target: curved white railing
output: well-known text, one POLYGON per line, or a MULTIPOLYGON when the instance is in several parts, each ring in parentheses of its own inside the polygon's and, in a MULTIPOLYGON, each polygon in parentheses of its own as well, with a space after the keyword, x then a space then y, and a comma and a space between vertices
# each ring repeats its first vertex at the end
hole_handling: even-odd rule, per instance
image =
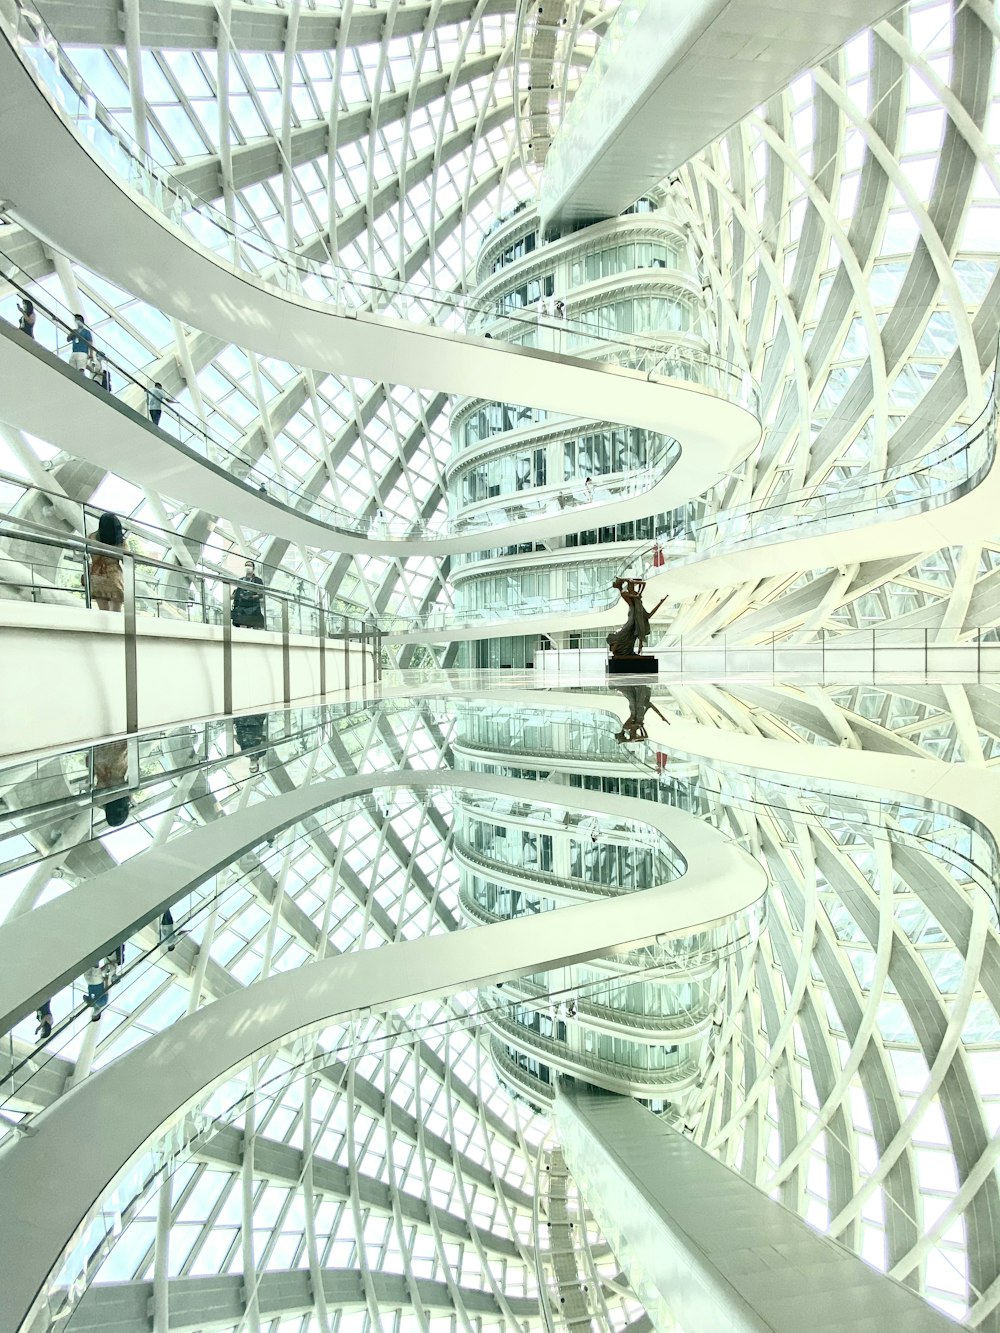
MULTIPOLYGON (((799 491, 771 504, 737 507, 719 512, 710 519, 686 524, 677 536, 666 529, 637 545, 629 557, 607 560, 608 587, 595 594, 521 602, 514 606, 494 606, 464 610, 438 607, 417 617, 393 616, 380 617, 381 631, 399 638, 440 630, 445 641, 449 629, 468 630, 482 627, 484 639, 493 632, 531 634, 546 629, 553 618, 612 612, 620 601, 611 584, 614 577, 662 578, 659 593, 670 593, 670 575, 722 556, 856 530, 870 533, 872 527, 940 510, 970 495, 992 475, 997 459, 997 392, 994 384, 988 402, 974 422, 951 427, 923 460, 889 469, 877 477, 838 488, 799 491)), ((600 560, 600 545, 583 548, 597 564, 600 560)), ((513 556, 503 570, 514 574, 520 566, 513 556)))

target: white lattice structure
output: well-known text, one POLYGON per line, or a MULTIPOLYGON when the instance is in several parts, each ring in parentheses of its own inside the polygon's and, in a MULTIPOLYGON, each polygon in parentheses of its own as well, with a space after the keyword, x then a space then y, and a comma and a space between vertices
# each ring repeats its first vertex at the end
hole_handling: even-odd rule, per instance
MULTIPOLYGON (((921 457, 951 425, 973 420, 984 403, 998 327, 996 12, 985 0, 917 0, 758 110, 665 184, 699 251, 720 354, 748 364, 764 392, 765 438, 758 455, 705 502, 704 512, 827 491, 921 457)), ((730 976, 690 1133, 807 1218, 980 1329, 998 1328, 996 1180, 998 1005, 996 912, 986 892, 884 810, 863 823, 803 790, 755 806, 737 777, 705 769, 738 834, 755 841, 773 877, 769 930, 730 976)), ((325 1034, 352 1056, 259 1100, 128 1216, 78 1326, 105 1328, 112 1294, 165 1333, 168 1306, 222 1311, 194 1326, 244 1333, 542 1328, 533 1179, 547 1126, 499 1088, 468 997, 325 1034), (361 1292, 325 1294, 323 1271, 359 1270, 361 1292)), ((141 0, 80 6, 53 0, 44 13, 87 81, 145 149, 203 197, 302 255, 338 257, 347 266, 463 290, 484 229, 535 190, 525 126, 544 116, 523 87, 534 59, 558 74, 549 131, 594 53, 609 5, 563 5, 575 41, 535 53, 510 0, 433 0, 423 5, 212 4, 141 0)), ((199 1004, 321 955, 457 926, 458 900, 447 813, 436 797, 397 793, 236 867, 198 931, 144 969, 143 992, 118 987, 100 1024, 78 1024, 4 1119, 16 1125, 105 1063, 199 1004)), ((450 405, 444 396, 320 375, 221 345, 68 261, 2 217, 0 253, 88 320, 103 343, 147 367, 190 411, 272 471, 354 510, 428 520, 444 508, 450 405)), ((909 553, 875 568, 853 562, 847 537, 843 564, 704 593, 679 609, 671 632, 695 639, 846 632, 887 622, 952 633, 1000 622, 995 590, 1000 542, 909 553)), ((127 829, 79 847, 71 827, 37 826, 4 884, 4 912, 18 912, 196 823, 325 774, 440 762, 454 735, 451 712, 437 708, 356 718, 321 742, 288 743, 255 779, 218 783, 196 767, 176 804, 150 774, 127 829)), ((784 741, 992 766, 1000 745, 1000 714, 991 688, 923 685, 892 691, 852 685, 831 692, 689 689, 670 706, 704 726, 784 741)), ((178 564, 203 549, 250 552, 367 609, 408 614, 449 602, 446 559, 315 555, 134 487, 0 424, 0 469, 175 533, 178 564)), ((585 1266, 601 1275, 605 1326, 643 1329, 644 1314, 595 1234, 585 1266)), ((9 1069, 33 1049, 29 1022, 0 1054, 9 1069)), ((277 1055, 251 1072, 259 1085, 288 1071, 277 1055)), ((402 665, 430 658, 431 650, 400 649, 402 665)), ((22 516, 54 520, 22 500, 22 516)))

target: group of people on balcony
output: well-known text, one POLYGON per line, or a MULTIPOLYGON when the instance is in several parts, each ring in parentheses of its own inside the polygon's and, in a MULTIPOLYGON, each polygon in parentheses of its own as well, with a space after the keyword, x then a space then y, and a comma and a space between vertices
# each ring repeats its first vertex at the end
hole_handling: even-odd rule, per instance
MULTIPOLYGON (((91 602, 102 610, 119 612, 123 610, 125 591, 123 560, 111 550, 94 550, 90 556, 87 573, 81 581, 89 588, 91 602)), ((230 608, 231 622, 236 628, 266 629, 264 582, 256 573, 255 561, 246 558, 241 581, 233 587, 230 608)), ((89 540, 110 548, 118 548, 133 555, 139 554, 136 544, 126 533, 118 516, 110 511, 100 516, 96 530, 88 534, 89 540)))

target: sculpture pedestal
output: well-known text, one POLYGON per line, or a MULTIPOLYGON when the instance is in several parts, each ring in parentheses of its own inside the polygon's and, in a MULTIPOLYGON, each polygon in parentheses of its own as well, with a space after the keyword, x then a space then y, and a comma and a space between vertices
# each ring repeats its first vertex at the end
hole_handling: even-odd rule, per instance
POLYGON ((610 657, 607 663, 607 674, 622 674, 626 675, 647 674, 658 674, 659 667, 658 660, 655 656, 641 655, 610 657))

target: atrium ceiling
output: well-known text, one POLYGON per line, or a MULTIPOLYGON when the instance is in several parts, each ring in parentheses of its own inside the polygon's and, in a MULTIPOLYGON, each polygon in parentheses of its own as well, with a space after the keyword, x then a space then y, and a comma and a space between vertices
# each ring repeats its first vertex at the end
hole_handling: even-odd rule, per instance
MULTIPOLYGON (((987 398, 1000 318, 997 15, 989 0, 915 0, 793 84, 664 182, 696 238, 722 355, 747 362, 764 391, 765 438, 755 457, 705 501, 708 510, 811 490, 818 496, 922 455, 954 424, 975 422, 987 398)), ((934 910, 942 870, 903 828, 897 853, 843 810, 792 793, 734 830, 763 849, 777 882, 769 934, 729 977, 744 1004, 718 1041, 697 1137, 786 1203, 904 1280, 926 1262, 928 1296, 959 1318, 974 1310, 994 1330, 1000 1283, 989 1267, 991 1205, 958 1188, 975 1168, 992 1171, 1000 1017, 977 975, 993 976, 985 905, 955 921, 934 910), (887 1164, 863 1198, 856 1185, 884 1154, 887 1164), (926 1245, 913 1227, 917 1212, 938 1224, 926 1245), (841 1076, 862 1055, 864 1093, 841 1076)), ((96 94, 157 160, 236 219, 301 252, 461 291, 485 228, 535 191, 540 169, 524 135, 524 41, 511 0, 287 6, 194 0, 44 0, 40 8, 96 94)), ((408 1306, 390 1292, 382 1319, 395 1330, 508 1329, 537 1282, 529 1242, 534 1161, 547 1126, 499 1088, 465 998, 325 1035, 330 1061, 318 1083, 290 1079, 284 1055, 253 1074, 277 1089, 238 1117, 232 1137, 178 1168, 170 1185, 131 1215, 98 1280, 131 1284, 146 1301, 159 1264, 176 1280, 359 1265, 367 1277, 360 1308, 275 1314, 262 1295, 250 1322, 266 1333, 349 1333, 380 1313, 375 1274, 409 1274, 408 1306), (307 1139, 328 1187, 313 1212, 302 1185, 307 1139)), ((308 372, 216 342, 57 255, 2 217, 0 251, 86 318, 102 342, 176 388, 177 399, 278 477, 286 473, 345 507, 410 519, 442 512, 449 404, 445 396, 308 372)), ((234 875, 211 964, 194 989, 193 954, 179 948, 91 1039, 56 1065, 55 1081, 107 1061, 200 1002, 316 955, 324 911, 338 950, 452 926, 459 909, 447 811, 436 796, 404 795, 351 812, 348 826, 280 844, 234 875), (334 863, 354 896, 338 922, 319 888, 334 863), (276 932, 266 906, 279 884, 289 905, 276 932)), ((910 553, 875 569, 844 563, 704 594, 680 608, 673 630, 693 639, 850 632, 892 622, 960 633, 1000 623, 1000 529, 996 542, 910 553)), ((992 692, 952 687, 830 692, 691 689, 673 700, 675 714, 705 727, 784 741, 994 764, 1000 754, 1000 713, 992 692)), ((176 533, 176 558, 234 547, 323 583, 332 594, 370 609, 417 612, 446 601, 446 559, 317 555, 149 493, 0 424, 0 471, 53 482, 66 493, 176 533)), ((318 747, 288 745, 257 784, 260 798, 321 774, 436 764, 449 755, 456 723, 445 708, 360 717, 318 747)), ((134 855, 166 821, 220 818, 239 796, 192 776, 190 813, 165 812, 155 792, 130 828, 101 841, 100 857, 134 855)), ((554 68, 553 131, 616 6, 566 0, 574 41, 554 68)), ((606 1280, 613 1327, 641 1333, 649 1322, 591 1226, 593 1260, 606 1280)), ((97 872, 54 847, 45 878, 25 876, 22 892, 35 900, 97 872)), ((246 1081, 235 1080, 217 1106, 236 1104, 246 1081)), ((199 1325, 236 1333, 244 1318, 199 1325)))
MULTIPOLYGON (((980 414, 997 331, 995 46, 998 20, 986 1, 908 5, 754 113, 667 182, 700 248, 721 352, 748 365, 764 389, 765 439, 757 457, 710 497, 709 508, 833 490, 923 454, 948 427, 980 414)), ((43 6, 87 82, 128 131, 199 194, 288 247, 316 256, 336 255, 345 265, 461 289, 484 229, 519 200, 532 198, 539 174, 514 108, 527 42, 508 3, 442 5, 377 9, 221 5, 154 2, 125 5, 125 45, 105 46, 117 12, 112 4, 43 6)), ((396 386, 319 375, 218 343, 46 251, 12 224, 0 231, 1 250, 70 306, 81 305, 102 342, 175 388, 178 402, 272 471, 353 510, 427 519, 443 509, 443 468, 450 450, 447 398, 396 386)), ((990 581, 997 553, 987 546, 914 553, 875 571, 851 563, 709 593, 680 610, 676 630, 701 638, 724 631, 750 637, 863 627, 901 613, 930 626, 963 624, 990 581)), ((365 607, 411 612, 448 599, 442 559, 347 556, 326 560, 148 494, 4 430, 3 466, 21 476, 38 456, 67 493, 179 531, 192 551, 208 540, 251 548, 365 607)), ((576 39, 553 66, 553 122, 582 75, 606 21, 607 9, 568 5, 576 39)))

